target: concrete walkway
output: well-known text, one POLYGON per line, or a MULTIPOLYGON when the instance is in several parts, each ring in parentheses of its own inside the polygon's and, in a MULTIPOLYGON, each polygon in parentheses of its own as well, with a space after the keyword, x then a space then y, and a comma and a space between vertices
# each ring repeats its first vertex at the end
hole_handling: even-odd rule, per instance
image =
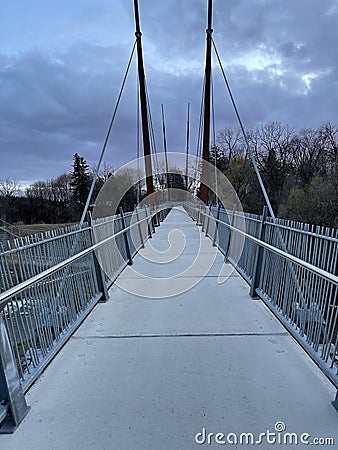
MULTIPOLYGON (((334 438, 338 449, 338 415, 330 403, 336 391, 312 361, 261 302, 250 298, 248 285, 225 263, 222 256, 200 232, 198 227, 183 211, 173 210, 135 260, 134 265, 125 269, 115 286, 111 289, 109 302, 98 305, 28 393, 27 402, 33 408, 14 435, 0 437, 0 450, 112 450, 183 450, 203 447, 220 448, 228 436, 226 447, 237 439, 234 434, 253 433, 257 440, 260 433, 275 432, 275 423, 282 431, 284 423, 287 432, 309 433, 309 444, 316 438, 334 438), (212 445, 196 443, 204 441, 204 434, 215 433, 210 438, 212 445), (187 238, 182 252, 183 234, 187 238), (211 269, 205 276, 207 265, 211 269), (172 243, 169 248, 168 233, 172 243)), ((270 444, 262 437, 261 449, 294 448, 290 445, 272 444, 274 437, 270 435, 270 444)), ((243 448, 252 446, 237 444, 231 448, 243 448)), ((283 438, 285 433, 276 433, 283 438)), ((300 443, 297 448, 306 447, 300 443)))

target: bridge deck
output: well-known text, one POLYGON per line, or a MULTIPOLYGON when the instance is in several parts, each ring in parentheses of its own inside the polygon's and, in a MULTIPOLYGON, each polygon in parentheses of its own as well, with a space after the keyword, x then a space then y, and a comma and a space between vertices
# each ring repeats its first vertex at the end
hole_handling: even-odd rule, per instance
MULTIPOLYGON (((204 427, 208 433, 251 432, 257 434, 274 430, 275 421, 283 421, 288 432, 308 433, 315 437, 334 437, 338 443, 338 415, 331 405, 335 390, 299 346, 261 302, 250 298, 248 286, 230 266, 224 265, 222 256, 183 211, 173 210, 151 240, 135 259, 134 266, 126 268, 111 291, 109 302, 98 305, 28 393, 27 401, 33 408, 14 435, 0 437, 0 447, 7 450, 56 449, 179 450, 198 448, 194 438, 204 427), (188 239, 184 250, 172 263, 162 263, 167 258, 176 256, 182 241, 182 233, 173 229, 180 229, 188 239), (200 242, 198 264, 187 269, 196 256, 200 242), (172 230, 172 246, 168 249, 167 235, 172 230), (148 295, 149 289, 157 298, 142 298, 141 293, 148 295), (161 299, 161 294, 169 292, 174 296, 161 299), (159 255, 152 247, 168 251, 159 255), (203 270, 211 265, 209 273, 203 277, 203 270), (155 280, 167 276, 172 278, 155 280)), ((266 443, 259 448, 274 448, 266 443)))

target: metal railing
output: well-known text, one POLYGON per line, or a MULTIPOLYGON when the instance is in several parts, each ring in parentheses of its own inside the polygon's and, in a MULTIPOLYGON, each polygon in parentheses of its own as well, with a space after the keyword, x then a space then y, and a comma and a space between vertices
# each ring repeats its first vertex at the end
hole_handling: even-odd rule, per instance
MULTIPOLYGON (((230 262, 249 284, 251 297, 260 297, 265 303, 316 362, 338 390, 338 271, 337 267, 338 257, 338 230, 279 219, 273 220, 266 216, 266 208, 261 216, 236 211, 236 206, 232 211, 217 207, 202 208, 192 204, 186 204, 185 208, 189 215, 196 221, 219 248, 230 262), (242 237, 243 245, 232 244, 240 236, 242 237), (241 227, 236 224, 241 221, 241 227)), ((338 393, 334 405, 338 410, 338 393)))
MULTIPOLYGON (((119 215, 91 221, 82 229, 78 229, 74 226, 61 230, 53 230, 46 239, 34 241, 28 237, 16 242, 18 246, 0 254, 0 429, 0 433, 13 432, 28 412, 24 394, 97 303, 108 299, 107 289, 127 264, 131 264, 133 257, 155 230, 151 211, 146 207, 138 209, 135 214, 121 211, 119 215), (111 268, 108 274, 103 272, 99 263, 103 257, 105 266, 111 268)), ((156 213, 158 223, 167 215, 169 209, 156 213)))
POLYGON ((2 252, 10 248, 11 244, 12 240, 18 238, 21 236, 21 230, 15 226, 7 222, 2 219, 0 219, 0 252, 2 252))
POLYGON ((4 231, 13 237, 20 237, 21 235, 21 230, 17 227, 9 223, 2 219, 0 219, 0 230, 2 230, 4 231))

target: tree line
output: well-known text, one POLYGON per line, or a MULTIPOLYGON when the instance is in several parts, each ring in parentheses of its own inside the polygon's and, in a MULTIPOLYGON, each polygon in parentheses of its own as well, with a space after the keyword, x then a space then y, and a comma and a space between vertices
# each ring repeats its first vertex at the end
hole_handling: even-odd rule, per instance
MULTIPOLYGON (((54 179, 37 181, 22 189, 19 184, 15 181, 8 179, 0 181, 0 218, 11 223, 16 223, 21 222, 25 224, 52 223, 63 223, 78 222, 85 204, 93 178, 93 171, 90 170, 85 158, 76 152, 73 157, 72 173, 63 173, 54 179)), ((96 181, 92 201, 94 201, 103 183, 113 174, 113 170, 110 165, 105 164, 96 181)))
MULTIPOLYGON (((331 123, 325 123, 316 129, 309 128, 298 131, 279 122, 271 122, 247 131, 247 136, 272 205, 276 215, 283 218, 332 227, 338 227, 338 126, 331 123)), ((211 150, 211 163, 216 162, 217 167, 226 175, 238 194, 245 211, 261 214, 264 201, 248 152, 247 146, 239 129, 230 127, 226 127, 218 136, 217 143, 211 150)))
MULTIPOLYGON (((338 227, 338 125, 326 122, 316 129, 303 129, 299 131, 279 122, 270 122, 247 131, 247 136, 272 205, 277 216, 318 225, 338 227)), ((93 171, 89 167, 84 157, 75 152, 73 157, 72 172, 62 174, 54 179, 34 182, 23 190, 14 180, 0 180, 0 218, 12 223, 22 222, 26 224, 49 223, 66 223, 79 221, 93 178, 93 171)), ((265 203, 248 152, 247 146, 239 129, 227 126, 218 136, 216 145, 211 148, 210 161, 224 173, 232 184, 238 195, 245 211, 260 214, 265 203)), ((132 210, 140 198, 139 188, 133 185, 133 174, 123 174, 129 186, 133 186, 122 200, 121 205, 125 211, 132 210)), ((108 178, 115 175, 112 167, 105 163, 96 181, 92 200, 93 204, 99 191, 108 178)), ((185 189, 184 177, 176 175, 170 182, 170 187, 185 189)))

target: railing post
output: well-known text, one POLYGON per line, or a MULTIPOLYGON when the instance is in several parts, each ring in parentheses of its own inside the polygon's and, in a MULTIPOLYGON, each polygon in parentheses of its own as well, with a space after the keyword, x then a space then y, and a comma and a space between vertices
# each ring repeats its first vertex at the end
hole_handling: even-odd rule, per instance
MULTIPOLYGON (((256 251, 255 263, 252 280, 250 291, 250 295, 253 299, 257 297, 256 293, 256 289, 261 275, 262 264, 263 254, 264 249, 259 245, 256 251)), ((259 234, 258 239, 264 242, 265 234, 265 226, 267 218, 267 208, 268 207, 264 206, 261 221, 259 234)))
POLYGON ((151 211, 150 214, 150 220, 148 220, 148 213, 147 206, 145 206, 146 218, 147 225, 148 231, 148 238, 151 239, 152 237, 152 233, 151 228, 152 224, 151 211), (151 223, 151 227, 150 225, 151 223))
POLYGON ((201 231, 204 232, 204 227, 206 219, 206 213, 208 206, 206 205, 205 205, 203 214, 202 212, 202 207, 201 210, 201 224, 202 226, 201 231))
MULTIPOLYGON (((232 231, 231 228, 229 228, 229 234, 227 246, 225 253, 225 261, 227 264, 228 260, 228 253, 230 248, 231 236, 232 231)), ((237 210, 237 206, 236 202, 233 206, 232 216, 231 217, 229 223, 230 226, 232 226, 234 225, 235 217, 235 213, 237 210)))
MULTIPOLYGON (((102 293, 102 298, 101 296, 100 302, 107 302, 109 299, 109 295, 106 282, 105 279, 105 275, 98 260, 95 250, 93 253, 94 269, 98 287, 100 292, 102 293)), ((92 217, 90 212, 87 213, 87 218, 88 226, 92 228, 92 217)), ((94 243, 92 237, 92 232, 90 236, 92 246, 94 243)))
POLYGON ((0 312, 0 434, 4 434, 13 433, 18 426, 26 416, 30 408, 27 406, 20 382, 17 368, 11 347, 3 317, 3 312, 0 312))
POLYGON ((159 218, 159 225, 164 219, 164 211, 165 210, 161 209, 158 214, 159 218))
POLYGON ((152 234, 156 233, 157 219, 157 214, 154 207, 154 215, 152 210, 150 206, 150 215, 151 219, 150 221, 152 229, 152 234))
POLYGON ((201 221, 202 209, 202 205, 199 205, 198 211, 197 212, 197 216, 196 225, 198 226, 203 225, 203 222, 201 221))
MULTIPOLYGON (((129 245, 127 233, 129 232, 127 231, 126 230, 123 234, 126 252, 127 258, 127 264, 132 266, 133 262, 129 245)), ((123 211, 122 207, 119 208, 122 223, 122 227, 125 231, 126 229, 126 225, 123 211)))
POLYGON ((155 233, 155 227, 158 227, 160 225, 159 221, 158 212, 155 212, 154 216, 153 217, 153 227, 155 233))
POLYGON ((216 242, 218 231, 218 227, 219 223, 218 222, 220 215, 221 204, 219 204, 217 210, 217 212, 215 224, 215 231, 213 241, 213 246, 217 245, 216 244, 216 242))
POLYGON ((338 413, 338 391, 337 389, 336 397, 334 401, 332 401, 332 404, 337 411, 338 413))
POLYGON ((209 228, 211 213, 211 205, 209 205, 208 208, 208 214, 206 227, 205 234, 206 238, 208 235, 209 228))
POLYGON ((138 224, 139 237, 140 239, 141 244, 141 248, 144 248, 144 241, 143 239, 141 226, 140 221, 139 212, 136 206, 135 213, 136 211, 136 216, 138 224))

